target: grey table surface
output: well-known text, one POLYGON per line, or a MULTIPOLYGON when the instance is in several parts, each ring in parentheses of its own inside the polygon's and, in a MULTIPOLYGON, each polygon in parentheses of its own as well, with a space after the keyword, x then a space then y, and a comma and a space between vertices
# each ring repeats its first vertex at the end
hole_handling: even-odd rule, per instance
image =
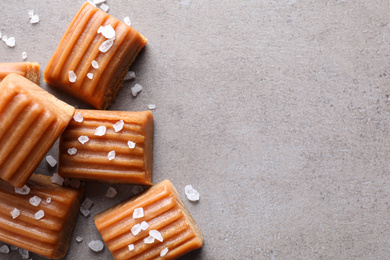
MULTIPOLYGON (((185 203, 204 235, 204 247, 181 259, 390 259, 389 181, 390 169, 390 66, 390 5, 388 0, 294 0, 274 1, 268 0, 216 1, 194 0, 107 0, 110 14, 120 19, 129 16, 135 29, 148 38, 148 43, 132 67, 137 76, 135 80, 127 82, 109 110, 146 110, 148 104, 155 104, 154 183, 169 178, 179 191, 185 203), (201 193, 200 201, 194 204, 185 199, 184 188, 189 183, 201 193), (143 90, 135 99, 131 94, 131 87, 137 83, 143 85, 143 90)), ((0 2, 0 33, 16 39, 16 47, 10 48, 0 41, 0 62, 22 62, 22 52, 27 51, 27 61, 40 62, 41 75, 69 23, 83 2, 79 0, 17 0, 0 2), (33 10, 40 16, 40 23, 33 25, 29 23, 28 10, 33 10)), ((86 218, 79 215, 68 254, 64 259, 113 259, 107 248, 99 253, 92 252, 87 245, 89 241, 101 238, 93 223, 93 216, 86 218), (84 242, 76 243, 75 236, 83 236, 84 242)), ((114 185, 119 194, 113 200, 104 197, 109 184, 88 183, 86 196, 94 200, 93 215, 131 196, 131 185, 114 185)), ((41 87, 70 104, 85 108, 91 108, 45 83, 41 80, 41 87)), ((56 172, 43 160, 35 172, 49 175, 56 172)), ((0 259, 22 259, 16 251, 6 255, 0 255, 0 259)), ((57 144, 47 153, 57 157, 57 144)), ((44 259, 31 253, 32 259, 44 259)))

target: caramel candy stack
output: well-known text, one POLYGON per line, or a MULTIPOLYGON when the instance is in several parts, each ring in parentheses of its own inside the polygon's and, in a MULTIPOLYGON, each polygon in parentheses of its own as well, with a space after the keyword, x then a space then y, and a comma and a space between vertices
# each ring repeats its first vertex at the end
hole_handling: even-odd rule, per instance
POLYGON ((114 258, 118 260, 127 259, 155 259, 161 256, 165 259, 173 259, 185 254, 190 251, 201 247, 203 243, 203 238, 200 231, 181 200, 176 190, 170 181, 166 180, 148 189, 146 192, 137 197, 113 207, 95 216, 95 224, 97 228, 114 258), (137 212, 141 207, 144 211, 144 215, 137 212))
POLYGON ((98 109, 105 109, 111 104, 120 88, 122 87, 124 78, 134 60, 147 41, 144 37, 133 28, 86 2, 82 6, 67 29, 57 49, 53 55, 44 73, 44 80, 48 83, 62 89, 98 109), (105 38, 113 35, 110 33, 106 34, 98 33, 99 27, 110 25, 115 31, 114 38, 105 38), (98 62, 93 66, 92 61, 98 62))
POLYGON ((27 183, 27 185, 30 189, 29 193, 25 195, 15 193, 14 187, 0 180, 0 240, 5 242, 52 259, 58 259, 64 257, 68 249, 72 232, 77 218, 81 200, 84 192, 84 188, 75 189, 62 187, 51 183, 49 176, 33 174, 27 183), (36 207, 29 202, 33 196, 37 196, 42 200, 36 207), (38 211, 43 211, 45 215, 41 218, 38 211))
POLYGON ((0 178, 8 182, 17 187, 22 187, 33 171, 67 125, 72 117, 74 112, 74 108, 59 100, 29 80, 17 74, 10 74, 0 83, 0 178))
POLYGON ((34 62, 20 62, 18 63, 0 63, 0 82, 8 75, 14 73, 18 74, 30 80, 36 84, 39 85, 39 64, 34 62))
POLYGON ((77 178, 85 180, 91 180, 149 185, 152 185, 153 139, 153 116, 151 111, 136 112, 91 110, 76 110, 75 117, 82 115, 82 122, 78 122, 73 119, 60 138, 59 165, 58 172, 62 177, 77 178), (118 126, 119 132, 115 131, 114 124, 120 124, 123 120, 123 129, 118 126), (105 128, 101 136, 95 134, 99 132, 96 128, 100 129, 105 128), (113 159, 109 158, 113 151, 116 153, 113 159))

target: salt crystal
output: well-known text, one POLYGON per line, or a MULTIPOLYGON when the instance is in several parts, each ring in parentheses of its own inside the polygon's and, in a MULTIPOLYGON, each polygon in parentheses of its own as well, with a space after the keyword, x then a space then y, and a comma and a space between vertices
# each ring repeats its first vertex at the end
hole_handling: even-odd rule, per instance
POLYGON ((108 157, 108 161, 109 159, 110 161, 114 159, 116 155, 114 150, 112 151, 110 151, 107 156, 108 157))
POLYGON ((134 250, 134 244, 132 244, 128 245, 129 252, 130 251, 134 250))
POLYGON ((103 250, 104 246, 103 242, 99 240, 94 240, 96 241, 92 241, 87 245, 91 248, 90 249, 96 252, 99 252, 103 250))
POLYGON ((162 257, 166 255, 168 252, 169 250, 166 246, 160 253, 160 257, 162 257))
POLYGON ((135 142, 129 141, 128 140, 128 145, 130 149, 131 149, 135 148, 136 144, 135 142))
POLYGON ((52 198, 51 197, 47 197, 46 199, 46 203, 50 204, 52 200, 52 198))
POLYGON ((31 24, 35 24, 39 22, 40 20, 38 15, 34 14, 31 18, 30 22, 31 24))
POLYGON ((2 37, 2 35, 0 31, 0 40, 2 37))
POLYGON ((70 183, 70 187, 75 188, 76 188, 76 189, 80 187, 80 183, 81 184, 79 179, 71 179, 70 183))
POLYGON ((8 246, 6 245, 4 245, 0 247, 0 253, 7 254, 11 251, 10 250, 8 246))
POLYGON ((30 19, 33 17, 34 13, 34 11, 33 10, 29 10, 28 13, 30 19))
POLYGON ((89 142, 89 140, 88 136, 80 136, 78 139, 78 140, 81 144, 85 144, 88 140, 89 142))
POLYGON ((84 217, 88 217, 90 215, 90 211, 86 209, 85 209, 82 207, 80 207, 80 211, 84 217))
POLYGON ((112 46, 114 41, 111 39, 109 39, 105 41, 99 46, 99 51, 104 52, 102 53, 106 53, 112 46))
POLYGON ((134 186, 131 191, 132 191, 132 192, 134 195, 139 193, 143 191, 143 187, 139 186, 134 186))
POLYGON ((100 5, 100 9, 106 12, 109 10, 109 6, 103 3, 104 4, 100 5))
POLYGON ((107 26, 100 26, 97 32, 102 34, 105 38, 110 39, 114 38, 115 36, 115 32, 114 28, 110 25, 105 25, 107 26))
POLYGON ((106 2, 106 0, 93 0, 93 3, 96 4, 100 4, 106 2))
POLYGON ((96 60, 93 60, 91 63, 92 67, 96 69, 100 68, 99 67, 98 62, 97 64, 96 60))
POLYGON ((79 236, 77 236, 76 239, 77 242, 79 243, 83 241, 83 238, 79 236))
POLYGON ((51 178, 51 182, 59 185, 62 186, 64 182, 64 178, 63 178, 57 174, 55 172, 51 178))
POLYGON ((141 218, 144 216, 144 211, 142 207, 134 209, 133 216, 134 219, 141 218))
POLYGON ((148 109, 153 110, 157 107, 156 106, 155 104, 149 104, 148 107, 148 109))
POLYGON ((69 155, 73 155, 77 153, 77 149, 75 148, 69 148, 67 152, 68 152, 69 155))
POLYGON ((124 79, 124 81, 126 81, 134 79, 136 76, 135 72, 133 71, 129 71, 126 75, 124 79))
POLYGON ((131 26, 131 22, 129 17, 128 16, 123 19, 124 23, 130 26, 131 26))
POLYGON ((22 52, 22 58, 24 61, 27 57, 27 53, 26 52, 22 52))
POLYGON ((57 163, 56 159, 52 156, 50 155, 49 154, 46 158, 46 160, 51 167, 55 167, 55 166, 57 163))
POLYGON ((142 86, 140 84, 136 84, 131 88, 132 94, 135 98, 138 94, 138 93, 142 91, 142 86))
POLYGON ((163 242, 163 238, 161 234, 158 230, 150 230, 149 233, 149 235, 153 237, 161 242, 163 242))
POLYGON ((69 77, 69 81, 72 83, 74 83, 76 81, 77 77, 75 73, 74 74, 74 70, 73 72, 72 70, 68 72, 69 77))
POLYGON ((199 197, 199 193, 191 186, 193 185, 186 185, 185 188, 185 193, 187 197, 188 200, 193 201, 198 201, 200 196, 199 197))
POLYGON ((69 186, 71 181, 70 180, 69 178, 64 178, 64 184, 65 186, 69 186))
POLYGON ((154 237, 150 236, 149 236, 144 239, 144 243, 149 244, 150 244, 154 243, 155 239, 154 237))
POLYGON ((90 79, 93 79, 93 73, 87 73, 87 77, 90 79))
POLYGON ((5 34, 3 37, 2 35, 2 39, 5 43, 6 42, 8 38, 5 34))
POLYGON ((74 113, 73 119, 77 122, 82 122, 83 120, 83 115, 82 117, 81 113, 76 113, 75 115, 74 113))
POLYGON ((96 5, 92 0, 88 0, 88 3, 94 6, 95 8, 96 6, 96 5))
POLYGON ((6 43, 6 45, 10 47, 14 47, 16 43, 16 42, 14 37, 9 37, 11 38, 7 38, 6 43))
POLYGON ((145 221, 141 222, 140 226, 141 224, 141 229, 144 230, 146 230, 149 226, 149 224, 145 221))
POLYGON ((37 219, 38 220, 43 218, 45 214, 43 210, 40 210, 36 212, 35 215, 35 219, 37 219))
POLYGON ((87 197, 81 205, 83 208, 89 210, 92 206, 94 202, 90 199, 88 198, 87 197))
POLYGON ((19 248, 13 245, 10 246, 11 250, 11 251, 15 251, 19 249, 19 248))
POLYGON ((138 224, 134 225, 131 229, 131 231, 134 236, 138 234, 142 231, 140 224, 138 224))
POLYGON ((106 193, 106 197, 110 198, 114 198, 117 194, 117 192, 115 188, 111 187, 109 187, 106 193))
POLYGON ((14 208, 10 213, 13 219, 17 218, 20 214, 20 211, 16 208, 14 208))
POLYGON ((30 191, 30 188, 26 185, 25 185, 21 188, 16 188, 15 186, 15 193, 23 195, 28 195, 30 191))
POLYGON ((122 120, 121 120, 117 122, 113 125, 115 132, 118 132, 122 130, 124 125, 124 121, 122 120))
POLYGON ((29 251, 25 249, 19 248, 18 250, 20 254, 22 257, 22 259, 28 259, 29 257, 29 251))
POLYGON ((34 206, 38 206, 41 202, 41 198, 37 196, 34 196, 29 199, 29 203, 34 206))
POLYGON ((95 135, 100 136, 101 136, 105 135, 106 131, 106 126, 100 126, 98 127, 97 127, 95 131, 95 135))

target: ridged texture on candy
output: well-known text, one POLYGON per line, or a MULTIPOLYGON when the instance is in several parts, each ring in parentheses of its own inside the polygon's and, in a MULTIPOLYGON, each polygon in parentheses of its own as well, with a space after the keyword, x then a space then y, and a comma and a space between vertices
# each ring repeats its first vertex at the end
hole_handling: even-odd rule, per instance
POLYGON ((74 113, 74 108, 59 100, 35 84, 23 77, 17 74, 10 74, 0 83, 0 178, 18 187, 22 187, 28 178, 55 141, 68 124, 74 113))
POLYGON ((130 183, 135 184, 152 185, 153 138, 153 116, 151 111, 132 112, 118 111, 90 110, 84 110, 80 109, 75 111, 83 116, 83 122, 77 122, 73 119, 61 136, 60 141, 60 149, 58 173, 63 177, 110 182, 130 183), (105 126, 107 130, 103 136, 95 135, 96 127, 105 126), (113 125, 123 119, 124 125, 122 130, 115 132, 113 125), (87 136, 89 140, 83 144, 77 139, 81 136, 87 136), (109 160, 108 155, 110 151, 115 151, 115 159, 109 160), (71 155, 67 152, 71 148, 76 148, 78 153, 71 155), (129 148, 128 141, 135 142, 135 148, 129 148))
POLYGON ((38 85, 39 85, 39 64, 34 62, 20 62, 16 63, 0 63, 0 82, 8 75, 12 73, 15 73, 27 78, 28 79, 38 85))
POLYGON ((58 47, 47 66, 44 75, 44 80, 50 84, 66 91, 87 103, 98 109, 105 109, 111 104, 120 88, 122 87, 124 78, 134 60, 147 41, 139 32, 115 18, 86 2, 82 6, 72 21, 65 33, 58 47), (104 53, 99 50, 100 45, 107 40, 101 33, 97 33, 100 26, 105 26, 110 24, 115 30, 116 34, 114 42, 112 46, 108 51, 104 53), (69 72, 72 71, 76 74, 77 78, 73 83, 69 81, 69 72), (91 64, 93 60, 97 61, 99 67, 96 70, 91 64), (87 77, 87 73, 93 73, 93 79, 87 77))
POLYGON ((203 238, 200 231, 178 195, 176 190, 170 181, 165 180, 148 189, 146 192, 133 199, 113 207, 95 216, 95 224, 97 228, 114 258, 118 260, 129 259, 142 259, 146 260, 159 258, 161 251, 167 246, 168 252, 163 259, 174 259, 202 246, 203 242, 203 238), (163 242, 156 240, 150 244, 145 244, 144 239, 149 236, 149 230, 158 230, 161 234, 163 238, 163 242), (149 225, 147 229, 142 231, 136 235, 132 235, 131 228, 142 221, 146 221, 149 225), (134 209, 142 207, 144 211, 144 217, 135 219, 133 217, 134 209), (129 244, 134 244, 134 249, 130 251, 128 247, 129 244))
POLYGON ((67 253, 73 228, 77 218, 81 200, 84 192, 84 188, 75 189, 62 187, 52 183, 49 176, 33 174, 26 185, 31 189, 29 195, 22 195, 14 193, 14 187, 4 182, 0 182, 0 241, 16 246, 41 255, 51 259, 58 259, 63 257, 67 253), (38 196, 42 199, 41 203, 37 206, 30 205, 29 199, 34 196, 38 196), (20 214, 17 218, 13 219, 10 213, 15 207, 19 210, 20 214), (44 217, 38 220, 35 217, 35 213, 39 210, 44 210, 44 217), (45 199, 51 197, 51 202, 47 203, 45 199))

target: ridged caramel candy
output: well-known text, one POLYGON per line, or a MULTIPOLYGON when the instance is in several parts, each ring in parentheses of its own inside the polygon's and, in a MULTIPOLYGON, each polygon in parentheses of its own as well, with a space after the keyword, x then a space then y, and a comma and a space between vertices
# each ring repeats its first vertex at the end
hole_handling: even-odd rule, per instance
POLYGON ((33 171, 72 118, 74 112, 74 108, 59 100, 29 80, 17 74, 9 74, 0 84, 0 178, 8 182, 17 187, 22 187, 33 171))
POLYGON ((75 111, 75 117, 80 113, 83 118, 83 122, 78 122, 73 119, 60 137, 59 165, 58 172, 62 177, 77 178, 87 180, 152 185, 153 140, 153 131, 154 125, 152 111, 146 111, 137 112, 117 111, 93 110, 84 110, 80 109, 75 111), (96 128, 104 126, 106 130, 105 134, 101 136, 95 135, 96 128), (123 128, 116 133, 113 125, 123 119, 123 128), (115 158, 109 161, 108 154, 115 150, 115 158), (79 141, 80 136, 88 137, 89 140, 83 143, 79 141), (70 154, 68 149, 77 149, 76 154, 70 154), (134 146, 134 148, 129 147, 129 140, 134 146))
POLYGON ((44 80, 48 83, 62 89, 98 109, 105 109, 111 104, 120 88, 122 87, 124 78, 136 57, 147 41, 141 34, 131 27, 99 9, 86 2, 82 6, 67 29, 57 49, 48 64, 44 73, 44 80), (107 52, 103 53, 99 49, 103 42, 109 40, 104 36, 98 32, 99 28, 107 25, 111 25, 115 31, 115 39, 112 45, 107 52), (76 82, 71 82, 69 74, 71 71, 77 76, 76 82), (95 69, 91 64, 95 60, 99 67, 95 69), (93 73, 93 79, 87 77, 88 73, 93 73))
POLYGON ((95 224, 111 253, 116 260, 141 259, 146 260, 159 258, 162 250, 167 248, 169 252, 161 259, 174 259, 202 246, 203 242, 203 238, 200 231, 189 213, 185 207, 172 183, 168 180, 164 180, 137 197, 129 200, 113 207, 99 214, 95 215, 95 224), (155 239, 153 243, 145 243, 144 239, 148 237, 151 230, 156 230, 161 234, 163 241, 155 239), (143 222, 147 222, 149 226, 146 230, 142 230, 134 236, 131 230, 134 226, 143 222), (144 216, 140 218, 133 218, 133 214, 136 208, 143 208, 144 216), (134 249, 130 250, 128 245, 133 245, 134 249))
POLYGON ((51 259, 59 259, 66 255, 69 247, 70 240, 78 214, 81 200, 84 193, 84 188, 75 189, 62 187, 52 183, 49 176, 33 174, 26 185, 30 188, 29 194, 25 195, 15 193, 14 187, 0 180, 0 241, 16 246, 41 255, 51 259), (38 206, 33 206, 29 201, 33 196, 37 196, 42 199, 38 206), (16 208, 21 213, 14 220, 10 212, 16 208), (35 213, 42 209, 45 215, 40 219, 36 219, 35 213), (45 200, 50 197, 50 202, 45 200))
POLYGON ((34 62, 19 62, 17 63, 0 63, 0 82, 8 75, 12 73, 15 73, 27 78, 36 84, 39 85, 39 64, 34 62))

